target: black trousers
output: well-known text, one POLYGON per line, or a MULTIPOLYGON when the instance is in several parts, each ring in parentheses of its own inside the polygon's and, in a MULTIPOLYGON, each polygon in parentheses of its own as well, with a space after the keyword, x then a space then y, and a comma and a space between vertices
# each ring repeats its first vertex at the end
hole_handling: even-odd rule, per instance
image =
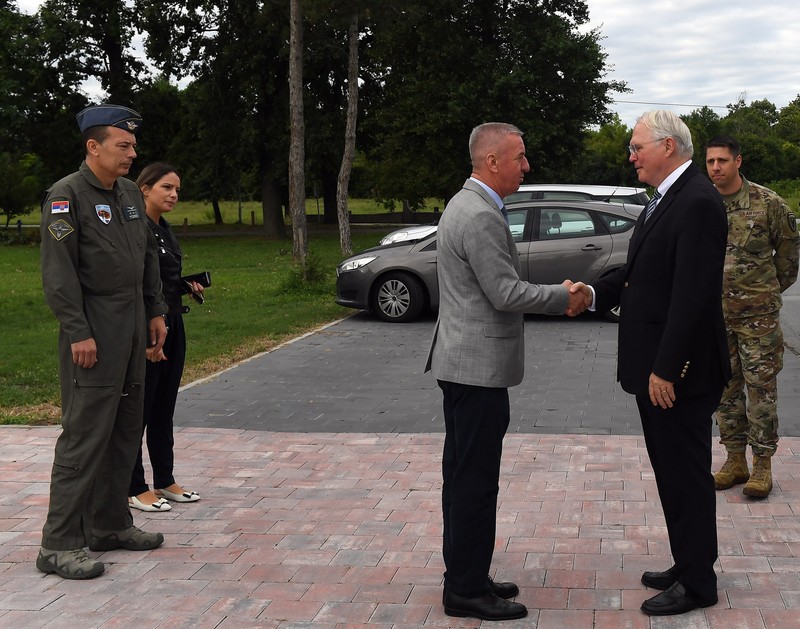
POLYGON ((443 555, 445 566, 445 588, 455 594, 467 597, 481 596, 489 592, 488 578, 495 542, 497 501, 503 438, 509 425, 510 413, 507 388, 488 388, 454 383, 440 380, 438 384, 444 395, 443 403, 446 431, 442 464, 443 555))
POLYGON ((666 523, 674 565, 679 580, 693 595, 706 600, 717 600, 717 579, 713 566, 718 556, 716 520, 716 495, 711 467, 712 415, 720 402, 721 391, 700 396, 678 397, 670 410, 653 405, 647 396, 636 396, 647 450, 652 465, 666 523))
MULTIPOLYGON (((153 488, 166 488, 175 482, 173 474, 174 458, 173 416, 185 362, 186 350, 185 329, 181 315, 169 315, 166 322, 169 330, 164 347, 164 352, 167 359, 156 363, 148 362, 146 368, 142 436, 146 435, 149 456, 153 471, 153 488)), ((148 491, 149 487, 145 479, 140 438, 137 458, 133 468, 128 495, 135 496, 148 491)))

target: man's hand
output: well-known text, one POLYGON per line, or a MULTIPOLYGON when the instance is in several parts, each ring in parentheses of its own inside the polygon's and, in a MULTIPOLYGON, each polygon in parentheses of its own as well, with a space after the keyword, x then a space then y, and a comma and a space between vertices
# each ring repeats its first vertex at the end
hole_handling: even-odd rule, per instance
POLYGON ((167 328, 165 323, 165 319, 161 316, 156 316, 151 319, 149 323, 149 344, 148 349, 152 349, 154 353, 160 352, 166 338, 167 332, 167 328))
POLYGON ((591 305, 592 299, 592 293, 588 286, 582 282, 574 283, 569 280, 565 280, 562 284, 569 289, 569 301, 567 309, 565 312, 568 316, 574 317, 582 313, 591 305))
POLYGON ((661 406, 662 409, 671 408, 676 398, 673 383, 665 380, 651 373, 649 379, 649 394, 651 402, 655 406, 661 406))
POLYGON ((157 351, 153 348, 146 348, 146 359, 151 362, 155 363, 163 360, 167 360, 162 348, 157 351))
POLYGON ((82 368, 93 368, 97 362, 97 347, 94 338, 90 338, 71 344, 72 355, 73 363, 82 368))

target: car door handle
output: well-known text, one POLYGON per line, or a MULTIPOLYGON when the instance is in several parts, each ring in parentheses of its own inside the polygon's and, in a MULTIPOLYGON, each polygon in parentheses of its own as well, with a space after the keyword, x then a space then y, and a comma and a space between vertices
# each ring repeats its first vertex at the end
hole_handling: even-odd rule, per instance
POLYGON ((603 249, 603 247, 592 244, 589 244, 583 247, 582 246, 582 251, 599 251, 603 249))

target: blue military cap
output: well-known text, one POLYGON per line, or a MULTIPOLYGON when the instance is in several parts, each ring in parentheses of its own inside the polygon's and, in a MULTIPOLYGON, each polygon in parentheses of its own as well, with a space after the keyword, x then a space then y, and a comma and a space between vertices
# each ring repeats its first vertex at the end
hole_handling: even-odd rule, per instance
POLYGON ((134 110, 123 106, 108 104, 89 106, 77 114, 76 118, 81 134, 90 127, 99 126, 112 126, 117 127, 135 134, 142 124, 142 118, 140 114, 134 110))

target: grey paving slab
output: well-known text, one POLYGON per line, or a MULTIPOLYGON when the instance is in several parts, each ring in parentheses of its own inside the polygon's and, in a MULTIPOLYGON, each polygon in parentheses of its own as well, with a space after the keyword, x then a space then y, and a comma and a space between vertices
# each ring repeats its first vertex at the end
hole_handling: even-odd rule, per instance
MULTIPOLYGON (((137 526, 165 534, 164 546, 150 551, 89 553, 105 563, 106 573, 91 581, 68 581, 40 573, 34 565, 48 502, 47 492, 19 490, 22 483, 48 485, 58 427, 0 426, 0 629, 56 628, 109 629, 116 627, 147 628, 408 629, 415 627, 496 627, 495 623, 445 617, 441 604, 443 563, 441 556, 441 452, 444 434, 321 433, 182 427, 175 430, 176 477, 203 496, 198 503, 173 503, 171 512, 134 513, 137 526)), ((493 576, 519 583, 519 601, 529 606, 529 617, 503 627, 550 629, 631 629, 780 629, 800 626, 800 438, 784 438, 773 461, 775 489, 766 500, 744 498, 739 487, 717 493, 719 604, 672 619, 646 617, 639 609, 641 602, 656 593, 640 584, 640 572, 670 566, 668 539, 654 480, 641 435, 510 434, 504 446, 493 576)), ((721 465, 725 449, 715 444, 713 467, 721 465)))
MULTIPOLYGON (((441 394, 432 375, 423 371, 435 318, 431 315, 413 324, 388 324, 361 312, 201 382, 185 387, 180 393, 175 421, 180 426, 299 432, 346 432, 411 433, 443 432, 441 394)), ((512 418, 509 433, 544 433, 633 435, 642 433, 634 400, 615 383, 617 325, 598 317, 571 318, 528 316, 525 323, 526 374, 522 384, 511 389, 512 418)), ((781 435, 800 437, 800 326, 785 322, 787 350, 779 385, 781 435)))
MULTIPOLYGON (((115 551, 99 554, 108 571, 91 582, 72 582, 39 573, 34 566, 47 507, 49 478, 58 427, 0 427, 0 628, 39 627, 273 627, 282 629, 350 627, 491 626, 471 620, 460 622, 445 616, 441 607, 440 455, 442 446, 441 396, 431 376, 422 372, 434 318, 403 326, 385 324, 362 314, 345 319, 184 389, 179 398, 176 434, 176 476, 203 496, 201 502, 175 505, 169 513, 135 513, 137 525, 166 534, 162 548, 138 553, 115 551)), ((520 583, 520 600, 529 606, 531 616, 507 627, 767 628, 800 627, 800 444, 798 423, 800 316, 790 315, 784 325, 788 350, 779 388, 783 439, 774 461, 775 489, 766 500, 749 500, 736 488, 717 493, 719 605, 671 619, 646 618, 638 607, 651 594, 640 582, 640 571, 665 568, 670 562, 666 531, 633 400, 614 383, 617 326, 599 319, 527 318, 527 377, 512 393, 512 433, 506 438, 498 515, 497 575, 520 583)), ((720 466, 724 448, 715 444, 713 468, 720 466)))

